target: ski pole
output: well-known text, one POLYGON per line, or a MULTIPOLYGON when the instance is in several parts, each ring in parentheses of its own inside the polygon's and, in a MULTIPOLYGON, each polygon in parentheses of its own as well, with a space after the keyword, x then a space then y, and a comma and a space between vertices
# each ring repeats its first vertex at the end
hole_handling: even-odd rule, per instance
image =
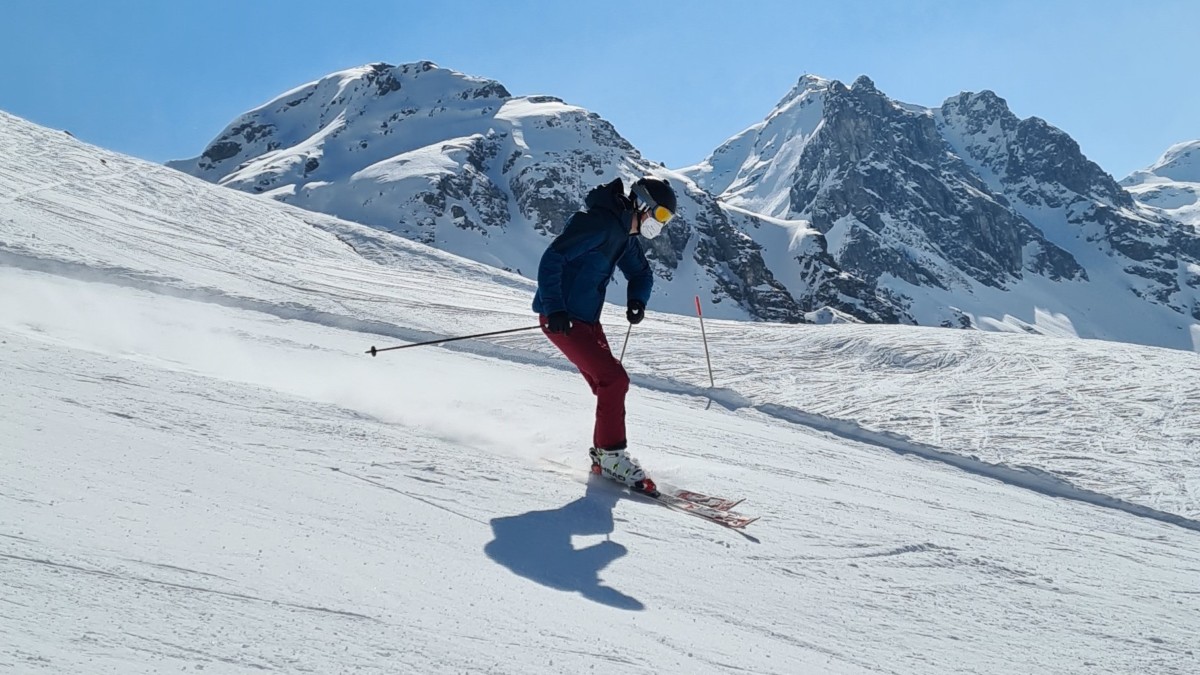
POLYGON ((704 326, 700 300, 697 294, 695 301, 697 312, 699 318, 708 369, 708 371, 710 378, 710 386, 715 388, 715 382, 713 378, 713 374, 705 330, 704 326))
POLYGON ((623 358, 629 339, 632 328, 633 323, 630 323, 627 331, 619 360, 620 363, 623 363, 623 358))
POLYGON ((411 344, 377 349, 374 345, 364 353, 374 356, 381 352, 410 348, 456 341, 469 339, 486 337, 511 333, 536 329, 540 329, 542 325, 538 325, 469 335, 433 340, 411 344))

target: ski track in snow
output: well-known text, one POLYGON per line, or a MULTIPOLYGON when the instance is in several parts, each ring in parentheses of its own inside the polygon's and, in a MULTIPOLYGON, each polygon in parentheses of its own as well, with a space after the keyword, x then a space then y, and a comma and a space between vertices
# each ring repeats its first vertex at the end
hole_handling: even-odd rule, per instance
POLYGON ((159 167, 96 150, 0 114, 0 594, 0 671, 151 673, 203 667, 210 672, 621 672, 902 673, 1189 673, 1197 671, 1198 473, 1200 371, 1192 354, 1086 341, 880 326, 772 326, 706 321, 719 390, 711 390, 693 318, 653 315, 630 339, 627 361, 634 374, 629 413, 637 454, 664 479, 694 489, 749 497, 739 510, 763 516, 748 539, 653 505, 539 470, 540 457, 581 464, 590 417, 591 397, 571 370, 536 333, 369 357, 366 347, 531 324, 527 281, 355 226, 211 186, 159 167))

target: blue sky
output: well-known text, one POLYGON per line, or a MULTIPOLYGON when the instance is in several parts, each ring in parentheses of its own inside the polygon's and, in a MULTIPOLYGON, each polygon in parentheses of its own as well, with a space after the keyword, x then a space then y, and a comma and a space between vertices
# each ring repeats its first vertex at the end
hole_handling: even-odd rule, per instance
POLYGON ((1089 157, 1118 178, 1152 163, 1171 144, 1200 138, 1200 39, 1200 3, 1192 0, 1121 0, 972 0, 676 1, 537 2, 532 0, 385 2, 174 0, 6 0, 0 13, 0 109, 114 150, 156 161, 196 156, 234 117, 292 88, 338 70, 378 61, 394 64, 422 60, 502 82, 513 94, 551 94, 601 114, 648 157, 674 168, 697 162, 729 137, 762 119, 803 73, 847 81, 866 73, 891 98, 930 107, 961 91, 994 90, 1020 117, 1039 116, 1073 136, 1089 157))

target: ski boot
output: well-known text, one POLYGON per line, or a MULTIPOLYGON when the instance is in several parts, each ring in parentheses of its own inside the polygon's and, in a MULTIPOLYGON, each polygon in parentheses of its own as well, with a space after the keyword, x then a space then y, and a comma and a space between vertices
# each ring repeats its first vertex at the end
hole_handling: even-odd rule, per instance
POLYGON ((644 493, 650 496, 657 496, 658 492, 654 481, 647 477, 635 458, 629 456, 624 448, 606 450, 592 447, 589 452, 592 462, 591 469, 592 473, 603 476, 627 486, 631 491, 644 493))

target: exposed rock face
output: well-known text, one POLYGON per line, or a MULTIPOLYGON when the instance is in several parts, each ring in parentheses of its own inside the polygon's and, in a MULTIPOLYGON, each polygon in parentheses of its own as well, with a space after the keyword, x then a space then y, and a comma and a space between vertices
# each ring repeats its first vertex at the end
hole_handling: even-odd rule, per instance
POLYGON ((985 91, 979 94, 962 94, 945 102, 939 117, 947 136, 959 141, 955 149, 973 162, 987 182, 1007 197, 1014 211, 1063 239, 1062 244, 1081 258, 1093 258, 1102 253, 1106 264, 1131 277, 1124 280, 1130 294, 1195 318, 1198 301, 1194 286, 1188 287, 1186 268, 1199 262, 1200 238, 1193 229, 1164 213, 1143 207, 1107 173, 1085 158, 1075 140, 1036 117, 1020 121, 994 93, 985 91))
MULTIPOLYGON (((1020 119, 992 92, 958 94, 934 110, 889 100, 864 76, 850 86, 806 75, 763 122, 732 138, 705 161, 683 171, 728 204, 782 219, 805 219, 825 235, 834 266, 868 285, 859 297, 885 298, 902 310, 899 320, 931 325, 962 326, 1027 317, 1011 324, 1027 331, 1039 312, 1049 307, 1080 334, 1121 339, 1121 323, 1149 301, 1165 328, 1187 329, 1196 313, 1197 236, 1170 214, 1139 205, 1113 178, 1087 159, 1069 136, 1038 118, 1020 119), (1080 311, 1080 299, 1091 302, 1100 295, 1113 317, 1080 311)), ((1187 348, 1188 340, 1166 341, 1187 348)))

